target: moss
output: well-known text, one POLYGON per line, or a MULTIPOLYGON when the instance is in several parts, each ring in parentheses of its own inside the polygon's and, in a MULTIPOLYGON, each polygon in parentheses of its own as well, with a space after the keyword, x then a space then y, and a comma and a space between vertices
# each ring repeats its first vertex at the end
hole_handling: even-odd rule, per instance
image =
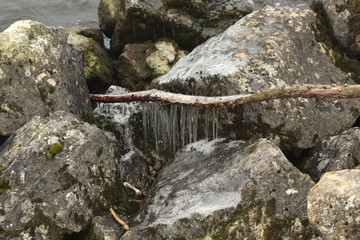
POLYGON ((22 106, 21 108, 16 102, 10 102, 8 106, 9 106, 9 108, 13 111, 19 112, 23 112, 22 106))
POLYGON ((45 88, 41 87, 38 87, 38 89, 40 96, 41 100, 45 102, 48 96, 48 93, 45 88))
POLYGON ((59 143, 60 144, 56 144, 49 147, 49 151, 46 155, 46 158, 49 160, 53 160, 57 154, 59 154, 63 149, 63 145, 59 143))
POLYGON ((5 170, 7 169, 4 167, 0 167, 0 172, 4 171, 5 170))

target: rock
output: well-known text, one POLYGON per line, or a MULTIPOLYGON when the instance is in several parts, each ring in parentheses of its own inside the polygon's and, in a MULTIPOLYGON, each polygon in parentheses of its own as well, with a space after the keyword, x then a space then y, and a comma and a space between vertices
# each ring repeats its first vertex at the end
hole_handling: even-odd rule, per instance
POLYGON ((99 7, 99 17, 100 27, 111 40, 111 48, 114 55, 117 57, 126 43, 137 43, 149 40, 156 40, 163 37, 175 39, 185 49, 190 50, 208 38, 213 36, 221 32, 236 21, 253 10, 253 4, 252 0, 236 0, 225 1, 221 0, 199 1, 196 0, 184 1, 148 0, 136 1, 101 0, 99 7))
MULTIPOLYGON (((131 119, 135 114, 139 114, 141 112, 141 108, 140 104, 135 102, 129 103, 98 103, 93 113, 96 125, 105 130, 113 132, 120 142, 121 142, 125 149, 133 149, 134 144, 133 141, 133 129, 131 123, 131 119)), ((120 87, 112 85, 106 92, 105 94, 112 95, 117 95, 126 93, 130 92, 127 89, 120 87)))
MULTIPOLYGON (((182 88, 182 93, 197 95, 227 95, 252 93, 263 89, 280 88, 286 85, 307 84, 338 84, 353 83, 348 76, 335 67, 323 49, 321 44, 316 41, 316 29, 314 29, 316 18, 313 10, 303 10, 287 7, 267 7, 248 15, 229 28, 225 32, 210 39, 196 48, 188 55, 177 62, 169 72, 153 81, 157 88, 177 92, 182 88)), ((352 125, 358 116, 360 104, 359 100, 327 100, 305 99, 288 99, 249 104, 233 109, 232 127, 228 127, 230 133, 242 139, 275 135, 280 137, 282 147, 290 149, 297 148, 307 148, 315 146, 318 141, 325 136, 336 134, 352 125)))
POLYGON ((83 62, 78 51, 67 43, 68 34, 65 30, 46 27, 37 22, 27 20, 14 23, 10 27, 0 34, 0 120, 0 135, 10 135, 14 132, 26 122, 34 116, 46 116, 57 110, 65 110, 76 114, 87 120, 91 117, 91 111, 90 98, 83 70, 83 62))
MULTIPOLYGON (((93 217, 107 213, 110 206, 117 206, 123 196, 117 168, 120 160, 118 155, 119 147, 116 138, 110 133, 99 129, 95 126, 81 121, 72 114, 61 111, 57 111, 48 118, 35 117, 18 130, 2 145, 0 152, 0 164, 4 169, 0 174, 0 178, 7 181, 9 189, 0 195, 0 239, 31 239, 24 236, 32 237, 36 239, 63 239, 64 234, 78 233, 87 229, 91 222, 93 217)), ((126 208, 126 203, 120 205, 126 208)))
POLYGON ((123 230, 115 220, 110 216, 97 216, 92 219, 92 231, 91 229, 92 234, 93 234, 91 239, 102 240, 118 240, 124 234, 125 230, 123 230))
POLYGON ((359 165, 360 157, 360 151, 359 147, 360 143, 360 129, 357 127, 346 130, 339 135, 331 136, 327 137, 322 140, 304 161, 302 170, 310 175, 315 182, 319 181, 322 175, 326 172, 337 171, 347 169, 352 169, 359 165))
POLYGON ((186 51, 179 49, 178 45, 174 41, 168 40, 160 40, 153 43, 149 42, 137 44, 127 44, 124 49, 124 51, 119 57, 116 68, 118 84, 127 88, 130 90, 142 90, 148 86, 151 80, 166 73, 171 69, 172 65, 187 54, 186 51))
POLYGON ((113 81, 114 65, 112 60, 106 51, 99 43, 92 39, 78 34, 74 32, 70 32, 67 41, 68 43, 76 48, 81 51, 83 55, 85 75, 89 86, 91 91, 93 87, 100 84, 109 86, 113 81), (102 83, 96 83, 100 81, 102 83))
POLYGON ((102 46, 104 45, 104 39, 103 32, 99 28, 81 27, 70 27, 66 29, 68 30, 67 31, 76 33, 85 37, 90 38, 94 40, 102 46))
POLYGON ((352 56, 360 56, 360 24, 358 24, 360 20, 360 3, 357 1, 335 0, 316 0, 315 3, 320 3, 325 11, 328 18, 332 27, 336 39, 340 42, 343 47, 345 47, 352 56))
POLYGON ((312 4, 313 0, 253 0, 254 4, 254 9, 258 10, 266 6, 273 6, 277 7, 282 6, 287 6, 300 8, 304 9, 309 8, 312 4))
POLYGON ((325 240, 329 240, 338 239, 355 240, 360 238, 360 228, 359 224, 360 212, 360 193, 359 189, 360 173, 360 169, 354 170, 345 170, 325 173, 318 183, 311 189, 308 198, 308 211, 309 219, 317 228, 321 233, 325 240))
MULTIPOLYGON (((148 189, 154 181, 154 177, 151 171, 154 171, 153 166, 154 164, 157 172, 164 164, 155 162, 148 157, 145 157, 143 153, 138 149, 147 146, 143 139, 139 140, 143 135, 142 126, 136 126, 134 119, 139 115, 141 116, 142 106, 138 103, 133 102, 131 103, 99 103, 94 112, 94 118, 97 126, 105 130, 113 132, 123 147, 121 151, 122 154, 119 166, 119 170, 121 174, 123 182, 129 182, 135 185, 140 185, 148 189), (135 128, 139 129, 137 132, 135 128)), ((112 86, 107 90, 106 94, 113 95, 128 93, 126 89, 116 86, 112 86)))
POLYGON ((306 213, 306 197, 309 190, 314 185, 310 178, 295 168, 272 142, 263 139, 251 144, 240 141, 225 142, 222 138, 209 142, 204 140, 188 145, 177 153, 174 161, 165 167, 160 173, 147 198, 143 208, 136 220, 139 224, 133 227, 123 235, 122 240, 134 239, 309 239, 315 232, 308 223, 306 213))

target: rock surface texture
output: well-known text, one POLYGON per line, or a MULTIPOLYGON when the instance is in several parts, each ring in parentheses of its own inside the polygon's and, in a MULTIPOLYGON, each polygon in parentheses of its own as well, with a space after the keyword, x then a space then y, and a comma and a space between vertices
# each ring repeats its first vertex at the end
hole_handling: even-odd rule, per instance
POLYGON ((360 55, 360 2, 356 0, 318 0, 314 2, 321 3, 323 7, 329 20, 333 30, 336 38, 341 44, 345 48, 346 48, 351 55, 359 57, 360 55))
POLYGON ((64 30, 45 27, 39 23, 27 20, 16 22, 0 34, 0 135, 10 135, 35 115, 44 116, 51 114, 54 110, 65 110, 81 116, 85 119, 91 112, 91 107, 89 98, 89 94, 83 70, 83 62, 80 53, 67 43, 68 33, 64 30))
MULTIPOLYGON (((188 94, 203 95, 228 95, 261 91, 262 89, 279 88, 286 85, 307 84, 338 84, 353 83, 348 76, 335 67, 326 54, 321 44, 317 42, 314 30, 316 19, 313 10, 303 10, 287 7, 266 7, 248 15, 230 27, 224 32, 210 39, 196 48, 188 55, 178 61, 169 72, 153 81, 160 88, 172 91, 181 91, 188 94)), ((359 113, 360 102, 356 100, 323 100, 319 101, 315 99, 291 99, 287 100, 276 100, 245 105, 234 110, 236 126, 232 129, 239 137, 254 136, 262 136, 274 134, 281 138, 282 144, 302 148, 308 148, 314 146, 322 137, 332 134, 336 134, 350 126, 354 123, 359 113)))
POLYGON ((45 118, 35 117, 21 128, 2 145, 0 152, 0 159, 1 167, 5 169, 0 174, 1 179, 7 180, 8 188, 0 196, 0 239, 63 239, 64 235, 84 231, 90 224, 94 216, 108 212, 109 207, 116 204, 121 195, 117 181, 117 167, 120 160, 117 153, 119 150, 118 143, 111 133, 100 130, 95 126, 81 121, 73 115, 62 111, 57 111, 52 116, 45 118))
POLYGON ((343 132, 339 135, 332 136, 322 139, 318 146, 315 147, 310 155, 310 157, 305 160, 304 167, 302 170, 310 175, 315 182, 319 181, 322 175, 327 172, 336 171, 347 169, 352 169, 359 165, 360 159, 360 129, 356 127, 357 128, 352 128, 343 132))
POLYGON ((96 85, 96 83, 92 83, 98 81, 109 85, 113 82, 114 65, 112 60, 108 54, 105 50, 99 43, 92 39, 78 34, 74 32, 69 32, 67 42, 82 52, 84 63, 84 70, 87 81, 90 85, 96 85))
POLYGON ((148 196, 143 210, 137 218, 140 224, 126 232, 121 240, 136 239, 269 239, 310 239, 315 232, 307 222, 306 211, 306 197, 309 190, 314 184, 310 178, 296 169, 273 143, 263 139, 250 145, 241 141, 225 142, 221 138, 210 142, 200 141, 189 145, 178 152, 173 162, 164 168, 158 177, 148 196))
POLYGON ((180 1, 158 0, 147 0, 139 1, 127 0, 123 1, 115 0, 101 0, 99 7, 99 17, 100 27, 111 40, 112 51, 115 55, 119 54, 126 43, 142 42, 149 40, 156 40, 162 37, 166 37, 174 39, 184 48, 190 50, 208 38, 220 33, 236 21, 253 10, 254 4, 252 0, 228 0, 230 1, 219 0, 200 1, 194 0, 180 1))
POLYGON ((340 240, 344 239, 349 240, 355 240, 360 239, 360 207, 360 190, 359 186, 360 176, 360 169, 352 170, 345 170, 325 173, 325 174, 321 179, 311 190, 308 197, 308 210, 309 220, 318 228, 325 240, 340 240))
POLYGON ((116 69, 118 84, 131 90, 142 90, 156 77, 158 77, 168 72, 174 63, 187 54, 187 51, 179 49, 178 45, 174 41, 166 40, 159 40, 154 43, 149 42, 128 44, 124 47, 124 50, 119 57, 117 62, 116 69))

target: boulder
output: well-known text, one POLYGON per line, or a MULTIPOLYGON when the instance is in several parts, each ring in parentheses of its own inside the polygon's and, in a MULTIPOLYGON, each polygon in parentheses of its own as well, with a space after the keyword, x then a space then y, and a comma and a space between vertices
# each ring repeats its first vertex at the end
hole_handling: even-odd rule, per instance
POLYGON ((99 7, 99 17, 100 27, 111 40, 111 45, 112 53, 116 56, 119 54, 126 43, 137 43, 149 40, 156 40, 163 37, 175 39, 184 48, 190 50, 208 38, 213 36, 221 32, 240 18, 252 11, 254 5, 252 0, 232 0, 228 1, 220 0, 201 1, 193 0, 182 1, 152 0, 134 1, 128 0, 124 1, 114 0, 101 0, 99 7))
POLYGON ((312 151, 303 163, 302 171, 308 173, 312 178, 316 182, 318 182, 323 174, 327 172, 336 171, 347 169, 352 169, 359 165, 360 159, 360 129, 357 127, 346 130, 338 135, 326 137, 320 141, 320 142, 312 151))
MULTIPOLYGON (((138 149, 146 146, 143 133, 143 125, 138 126, 134 123, 140 124, 135 119, 141 118, 142 106, 138 103, 99 103, 98 104, 94 111, 94 118, 97 126, 105 130, 113 132, 123 147, 121 151, 122 155, 119 165, 119 170, 121 174, 123 182, 129 182, 134 185, 139 184, 148 189, 154 181, 154 171, 159 171, 164 164, 165 163, 152 160, 150 156, 147 157, 138 149)), ((116 86, 112 86, 107 90, 106 94, 113 95, 128 93, 126 89, 116 86)))
POLYGON ((171 40, 166 39, 162 40, 159 40, 154 43, 148 42, 144 43, 126 44, 123 53, 119 56, 116 69, 118 84, 131 90, 142 90, 148 86, 151 80, 164 74, 167 73, 176 62, 187 54, 186 50, 179 49, 178 44, 171 40))
POLYGON ((217 139, 209 142, 203 140, 188 145, 177 153, 173 162, 166 166, 161 172, 147 197, 141 212, 136 218, 136 224, 122 236, 121 240, 152 239, 310 239, 315 233, 314 229, 308 223, 306 212, 306 197, 309 190, 314 184, 309 177, 298 170, 289 162, 277 146, 270 141, 262 139, 250 144, 242 141, 233 141, 227 142, 222 139, 217 139))
MULTIPOLYGON (((72 114, 61 111, 57 111, 50 116, 45 118, 36 116, 13 134, 2 146, 0 152, 0 162, 2 169, 0 177, 6 185, 1 187, 3 193, 0 196, 0 239, 7 239, 63 239, 65 235, 82 232, 89 227, 93 217, 107 213, 110 206, 118 206, 123 195, 119 181, 118 165, 120 160, 118 142, 113 134, 99 129, 94 125, 83 122, 72 114)), ((125 202, 121 207, 127 207, 125 202)))
POLYGON ((360 225, 359 221, 360 217, 360 190, 359 186, 360 176, 360 169, 352 170, 345 170, 325 173, 318 183, 311 189, 308 198, 308 213, 310 222, 315 225, 322 235, 324 239, 329 240, 345 239, 348 240, 356 240, 360 238, 360 225))
MULTIPOLYGON (((225 95, 253 93, 265 89, 280 88, 287 85, 306 84, 353 84, 346 74, 334 66, 322 47, 316 40, 316 16, 312 10, 304 10, 288 7, 269 7, 269 6, 250 14, 238 21, 224 32, 208 40, 203 44, 194 49, 191 53, 178 61, 168 73, 154 80, 155 87, 171 91, 197 95, 225 95)), ((274 135, 279 137, 283 148, 307 148, 315 146, 322 137, 336 134, 349 127, 354 123, 359 114, 360 101, 356 100, 296 99, 274 100, 265 102, 249 104, 232 109, 232 124, 228 127, 229 131, 222 134, 235 134, 237 138, 261 137, 274 135)))
POLYGON ((87 120, 91 117, 91 111, 90 98, 83 70, 83 62, 80 53, 67 43, 68 34, 65 30, 54 28, 44 26, 37 22, 27 20, 16 22, 0 34, 0 135, 10 135, 34 116, 46 116, 57 110, 63 110, 71 112, 87 120))
POLYGON ((114 65, 113 61, 108 54, 103 46, 101 45, 93 39, 84 36, 71 31, 70 30, 67 42, 82 52, 83 59, 84 63, 84 70, 86 79, 91 91, 97 90, 96 87, 98 85, 107 85, 107 87, 113 83, 114 65))
POLYGON ((328 18, 334 33, 335 37, 340 43, 343 47, 347 49, 348 53, 353 56, 359 57, 360 55, 360 5, 359 1, 353 0, 317 0, 313 2, 321 4, 328 18))

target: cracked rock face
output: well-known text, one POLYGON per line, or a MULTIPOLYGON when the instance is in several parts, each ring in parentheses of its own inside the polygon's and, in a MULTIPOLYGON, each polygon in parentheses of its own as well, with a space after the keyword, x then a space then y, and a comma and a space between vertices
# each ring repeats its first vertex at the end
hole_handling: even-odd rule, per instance
POLYGON ((338 135, 330 136, 323 139, 320 142, 314 149, 309 157, 305 160, 304 165, 302 170, 310 175, 315 182, 319 181, 322 175, 327 172, 336 171, 347 169, 352 169, 359 165, 360 155, 360 129, 356 127, 347 130, 338 135))
POLYGON ((233 141, 228 143, 221 139, 208 142, 204 140, 190 144, 178 152, 174 161, 164 168, 159 175, 147 198, 144 206, 137 219, 139 225, 130 229, 121 239, 167 239, 171 238, 188 239, 273 239, 279 236, 295 239, 300 236, 310 237, 314 232, 311 226, 306 223, 306 196, 313 183, 309 177, 298 170, 287 160, 278 147, 271 142, 263 139, 249 145, 242 141, 233 141))
MULTIPOLYGON (((222 95, 243 94, 260 91, 263 89, 280 88, 287 85, 306 84, 337 84, 354 83, 342 71, 335 67, 323 49, 322 44, 316 41, 316 17, 313 11, 287 7, 266 7, 248 15, 234 24, 224 32, 210 39, 196 48, 188 55, 178 61, 168 73, 154 80, 153 83, 166 90, 175 91, 182 88, 184 93, 200 95, 222 95)), ((280 138, 282 144, 287 147, 307 148, 315 146, 322 137, 337 133, 351 126, 359 114, 360 101, 356 100, 326 100, 304 99, 289 99, 287 100, 274 100, 266 102, 247 104, 234 110, 233 130, 239 138, 269 136, 273 133, 280 138)))
POLYGON ((351 170, 346 170, 330 172, 326 173, 320 180, 311 190, 308 196, 308 211, 309 219, 317 228, 325 239, 340 239, 355 240, 360 238, 359 217, 360 219, 360 188, 359 190, 360 173, 360 169, 355 169, 351 170))
POLYGON ((62 235, 81 231, 88 227, 93 217, 107 211, 110 205, 114 205, 121 194, 118 189, 117 182, 117 168, 120 160, 118 156, 119 147, 115 137, 110 133, 99 129, 95 126, 81 121, 73 115, 62 111, 57 111, 52 116, 45 118, 35 117, 18 130, 2 145, 0 152, 0 161, 2 169, 0 176, 8 185, 0 196, 0 206, 1 210, 0 221, 0 239, 26 239, 26 236, 32 236, 36 239, 64 239, 62 235))
POLYGON ((54 28, 46 27, 37 22, 27 20, 14 23, 0 35, 0 135, 9 136, 34 116, 46 116, 57 110, 63 110, 68 111, 84 118, 91 113, 91 108, 87 86, 83 70, 83 62, 80 53, 67 43, 67 31, 54 28))
POLYGON ((347 49, 349 53, 355 56, 359 56, 360 52, 360 23, 359 25, 360 17, 360 5, 359 1, 355 0, 318 0, 314 2, 320 3, 323 7, 327 16, 328 17, 336 38, 341 44, 341 45, 347 49))

